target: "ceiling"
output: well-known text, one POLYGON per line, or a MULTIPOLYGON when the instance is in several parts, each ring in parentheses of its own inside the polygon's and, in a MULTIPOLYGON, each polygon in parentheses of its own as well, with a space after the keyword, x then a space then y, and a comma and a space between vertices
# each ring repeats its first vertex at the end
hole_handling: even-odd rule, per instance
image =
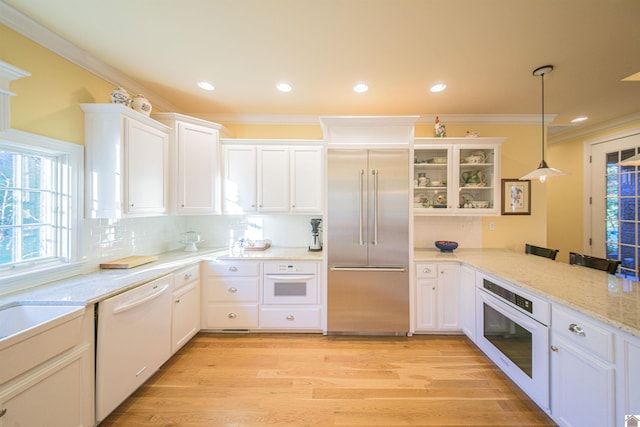
POLYGON ((621 81, 640 70, 640 0, 211 0, 3 0, 4 2, 144 87, 151 101, 168 105, 181 113, 319 115, 467 115, 472 114, 511 115, 540 114, 541 81, 531 73, 537 67, 551 63, 556 69, 544 77, 546 114, 557 114, 554 125, 568 125, 573 117, 588 116, 589 120, 578 126, 588 126, 640 112, 640 80, 621 81), (277 92, 275 84, 283 80, 294 86, 290 93, 277 92), (351 88, 358 82, 367 82, 370 91, 358 95, 351 88), (197 81, 210 81, 216 88, 210 93, 196 87, 197 81), (439 81, 447 84, 446 91, 432 94, 428 88, 439 81))

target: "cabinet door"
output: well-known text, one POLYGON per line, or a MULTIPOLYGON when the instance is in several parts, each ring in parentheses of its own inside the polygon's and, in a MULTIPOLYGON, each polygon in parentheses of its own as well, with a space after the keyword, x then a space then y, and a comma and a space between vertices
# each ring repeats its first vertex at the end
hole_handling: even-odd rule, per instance
POLYGON ((172 326, 172 354, 178 350, 192 338, 200 329, 200 285, 198 279, 174 292, 173 297, 172 326))
POLYGON ((438 284, 438 328, 442 330, 460 330, 460 269, 459 265, 438 264, 438 271, 439 275, 438 284))
POLYGON ((617 366, 618 370, 617 375, 617 384, 619 395, 615 396, 618 403, 618 424, 621 425, 621 421, 625 415, 640 414, 640 340, 619 335, 615 337, 619 347, 617 354, 617 366))
POLYGON ((454 164, 457 165, 457 170, 454 174, 454 181, 456 185, 456 199, 455 208, 458 214, 491 215, 500 214, 500 184, 500 145, 462 144, 455 147, 454 164))
POLYGON ((414 154, 414 213, 418 214, 437 215, 450 214, 453 208, 453 195, 451 190, 454 186, 452 182, 452 164, 453 160, 452 149, 451 145, 433 145, 428 148, 416 147, 414 154))
POLYGON ((166 213, 167 209, 168 177, 168 135, 142 123, 125 118, 125 129, 124 143, 125 147, 124 158, 126 174, 124 184, 124 212, 133 214, 144 213, 166 213))
POLYGON ((555 420, 562 426, 615 426, 614 413, 614 367, 571 345, 564 339, 552 333, 551 370, 551 382, 552 414, 555 420))
POLYGON ((475 295, 476 288, 475 281, 475 270, 466 266, 462 266, 460 274, 460 325, 465 335, 475 342, 476 337, 475 324, 475 306, 476 308, 475 295))
POLYGON ((93 380, 88 378, 93 375, 92 362, 92 352, 88 347, 84 350, 75 352, 53 362, 42 365, 28 376, 16 387, 6 387, 0 394, 0 408, 6 411, 0 418, 0 426, 94 426, 92 388, 93 380))
POLYGON ((416 283, 417 294, 416 303, 416 331, 421 331, 434 330, 437 326, 437 279, 418 279, 416 283))
POLYGON ((322 212, 322 152, 321 147, 291 147, 291 211, 305 213, 318 213, 322 212))
POLYGON ((219 210, 218 195, 218 130, 186 123, 178 123, 178 134, 177 138, 178 150, 177 181, 177 200, 176 213, 215 213, 219 210))
POLYGON ((223 145, 224 164, 223 209, 225 213, 233 213, 256 212, 257 208, 256 169, 256 146, 235 146, 223 145))
POLYGON ((258 210, 264 212, 289 212, 289 190, 290 186, 289 173, 289 148, 282 146, 265 147, 258 147, 258 210))

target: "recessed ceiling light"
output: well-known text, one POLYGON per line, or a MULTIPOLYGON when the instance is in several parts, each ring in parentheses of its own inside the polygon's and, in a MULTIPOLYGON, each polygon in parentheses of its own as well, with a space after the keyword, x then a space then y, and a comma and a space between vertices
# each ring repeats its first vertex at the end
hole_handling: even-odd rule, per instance
POLYGON ((211 83, 204 81, 202 81, 197 84, 201 89, 203 89, 208 91, 212 91, 216 88, 211 83))
POLYGON ((368 85, 364 83, 357 83, 353 88, 354 91, 358 93, 363 93, 368 91, 368 85))
POLYGON ((571 123, 577 123, 585 121, 589 118, 585 116, 581 116, 583 117, 578 117, 571 120, 571 123))
POLYGON ((292 86, 289 84, 285 82, 281 82, 277 84, 277 90, 281 91, 282 92, 289 92, 292 90, 292 86))
POLYGON ((437 83, 430 88, 430 91, 434 93, 440 92, 446 89, 446 84, 442 83, 437 83))

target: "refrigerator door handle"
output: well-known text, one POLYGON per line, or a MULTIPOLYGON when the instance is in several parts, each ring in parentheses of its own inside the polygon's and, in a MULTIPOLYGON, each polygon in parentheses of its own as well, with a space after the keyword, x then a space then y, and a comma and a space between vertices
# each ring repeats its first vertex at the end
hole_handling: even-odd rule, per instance
POLYGON ((372 244, 377 246, 378 242, 378 170, 372 170, 373 182, 373 237, 372 244))
POLYGON ((364 245, 365 244, 363 236, 364 213, 363 208, 364 176, 365 171, 361 169, 359 173, 359 245, 364 245))
POLYGON ((374 272, 372 271, 381 272, 403 272, 407 270, 405 267, 345 267, 335 266, 330 268, 331 271, 365 271, 374 272))

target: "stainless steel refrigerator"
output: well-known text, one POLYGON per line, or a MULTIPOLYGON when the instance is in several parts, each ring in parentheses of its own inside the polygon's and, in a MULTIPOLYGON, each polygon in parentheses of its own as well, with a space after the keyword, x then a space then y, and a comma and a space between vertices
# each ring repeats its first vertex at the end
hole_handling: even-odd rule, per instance
POLYGON ((328 309, 327 330, 328 334, 387 335, 407 335, 409 327, 409 149, 332 149, 328 151, 328 206, 326 219, 328 272, 328 309))

